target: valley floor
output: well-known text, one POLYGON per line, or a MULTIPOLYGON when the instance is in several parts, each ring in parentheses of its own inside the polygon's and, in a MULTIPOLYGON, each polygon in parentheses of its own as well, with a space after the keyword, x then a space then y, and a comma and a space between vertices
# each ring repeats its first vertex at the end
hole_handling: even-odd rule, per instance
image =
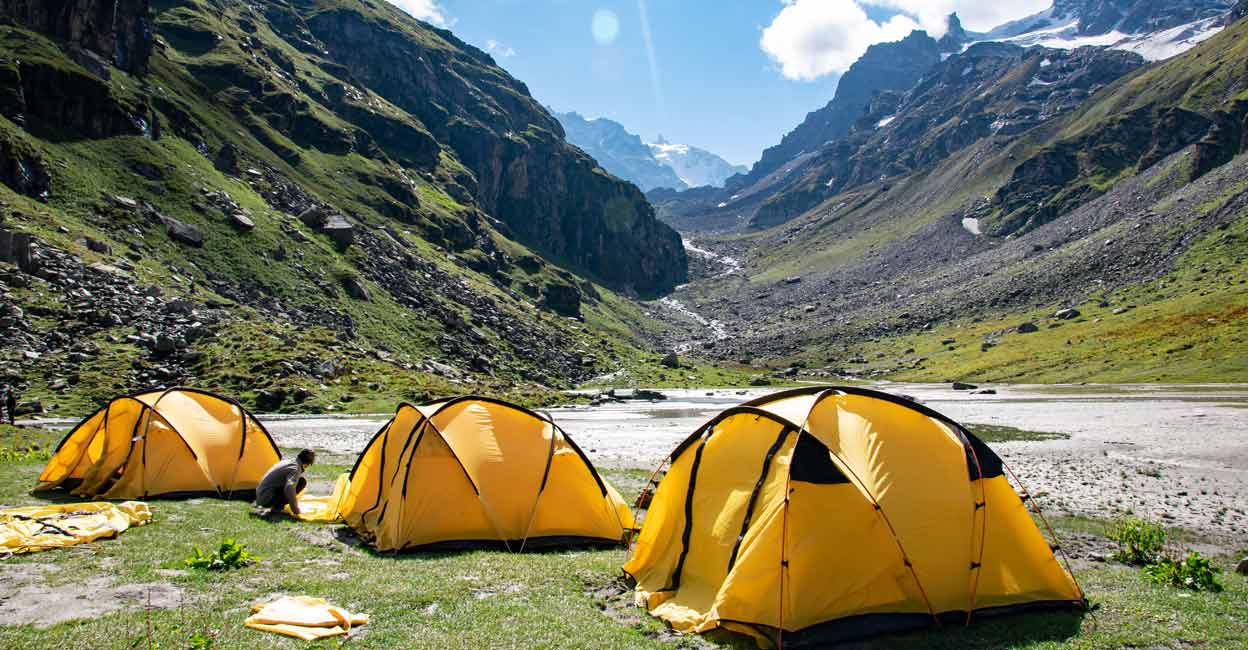
MULTIPOLYGON (((618 580, 623 550, 577 550, 515 555, 481 552, 391 556, 374 554, 356 546, 336 527, 284 522, 272 524, 252 516, 248 503, 203 500, 153 502, 156 523, 86 547, 0 560, 0 648, 124 648, 288 648, 302 644, 242 628, 245 606, 276 593, 316 595, 373 617, 347 644, 351 647, 749 648, 753 644, 731 637, 688 638, 674 635, 635 607, 618 580), (180 564, 192 546, 211 547, 225 537, 235 537, 264 559, 258 566, 225 574, 186 572, 180 564), (196 633, 211 645, 191 645, 196 633)), ((1248 548, 1248 385, 1164 386, 994 386, 997 395, 972 395, 932 384, 882 384, 877 387, 916 398, 978 431, 1018 473, 1048 513, 1097 612, 1092 615, 1038 614, 873 641, 854 648, 1096 648, 1198 646, 1205 648, 1241 648, 1248 639, 1248 579, 1228 571, 1248 548), (1201 550, 1223 568, 1224 593, 1193 593, 1151 585, 1137 570, 1104 561, 1114 546, 1105 536, 1108 521, 1127 512, 1164 522, 1177 547, 1201 550)), ((668 390, 666 401, 552 409, 555 417, 629 501, 637 494, 654 466, 682 438, 719 410, 761 394, 760 389, 668 390)), ((262 418, 283 449, 309 445, 325 450, 315 470, 313 490, 326 491, 386 416, 299 417, 262 418)), ((0 466, 0 505, 37 503, 26 493, 42 463, 18 461, 0 466)), ((20 435, 46 445, 58 434, 26 426, 20 435)), ((3 429, 5 446, 15 431, 3 429)))

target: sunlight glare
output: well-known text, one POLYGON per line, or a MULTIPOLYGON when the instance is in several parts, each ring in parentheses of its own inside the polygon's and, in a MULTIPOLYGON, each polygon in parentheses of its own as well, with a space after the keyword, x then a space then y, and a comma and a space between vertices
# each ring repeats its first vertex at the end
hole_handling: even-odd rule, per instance
POLYGON ((599 45, 611 45, 616 39, 619 32, 619 21, 616 13, 608 9, 597 9, 593 16, 591 26, 593 37, 599 45))

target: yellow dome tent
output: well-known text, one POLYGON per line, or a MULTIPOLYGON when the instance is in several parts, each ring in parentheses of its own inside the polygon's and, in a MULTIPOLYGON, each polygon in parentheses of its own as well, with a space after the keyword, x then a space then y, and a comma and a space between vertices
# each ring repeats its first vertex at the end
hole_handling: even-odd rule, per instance
POLYGON ((969 624, 972 616, 1046 606, 1084 607, 1084 597, 1068 567, 1063 568, 1007 479, 1002 460, 966 428, 922 405, 885 393, 849 387, 811 387, 779 393, 722 412, 676 448, 663 466, 670 466, 654 492, 640 532, 624 571, 635 579, 637 602, 681 632, 702 632, 721 627, 753 635, 763 642, 805 647, 939 624, 969 624))
POLYGON ((404 404, 370 442, 351 472, 349 492, 342 509, 342 518, 376 548, 385 551, 437 547, 499 545, 513 551, 540 545, 586 542, 620 544, 633 524, 631 511, 615 490, 604 482, 576 444, 546 415, 490 398, 462 397, 420 407, 404 404))
POLYGON ((130 499, 164 495, 209 494, 245 496, 253 492, 264 473, 282 456, 266 429, 236 401, 195 389, 173 388, 115 398, 105 407, 84 420, 66 435, 40 476, 38 490, 69 487, 75 495, 111 499, 130 499))

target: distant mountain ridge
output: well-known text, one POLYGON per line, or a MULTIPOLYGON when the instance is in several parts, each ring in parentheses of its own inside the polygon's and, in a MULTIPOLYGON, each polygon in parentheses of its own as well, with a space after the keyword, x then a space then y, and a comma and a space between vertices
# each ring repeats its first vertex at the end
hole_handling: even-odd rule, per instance
POLYGON ((657 142, 648 144, 655 158, 661 163, 671 168, 688 187, 702 187, 706 186, 723 187, 727 179, 734 175, 747 172, 749 167, 738 165, 733 165, 714 153, 700 148, 684 144, 672 144, 660 135, 657 142))
POLYGON ((644 192, 660 187, 682 189, 688 187, 672 168, 657 161, 652 151, 638 136, 627 131, 623 125, 605 118, 589 119, 575 112, 560 113, 555 111, 555 116, 563 127, 568 141, 590 155, 606 170, 619 178, 633 183, 644 192))
POLYGON ((1166 59, 1181 53, 1219 32, 1227 23, 1227 16, 1235 0, 1177 0, 1161 3, 1151 0, 1058 0, 1049 9, 998 27, 983 35, 981 40, 1004 41, 1025 46, 1041 46, 1068 49, 1085 46, 1102 46, 1135 52, 1149 60, 1166 59))
POLYGON ((685 190, 692 187, 711 186, 722 187, 728 177, 747 171, 746 167, 731 164, 712 152, 690 145, 669 143, 661 135, 658 142, 649 144, 617 122, 606 118, 589 119, 575 112, 553 113, 563 126, 568 141, 580 148, 599 162, 605 170, 622 179, 632 182, 644 192, 659 189, 685 190))

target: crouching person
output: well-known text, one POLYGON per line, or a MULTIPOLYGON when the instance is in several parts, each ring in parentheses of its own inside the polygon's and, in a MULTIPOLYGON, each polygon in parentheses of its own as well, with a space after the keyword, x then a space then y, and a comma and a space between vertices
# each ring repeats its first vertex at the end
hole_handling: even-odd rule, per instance
POLYGON ((281 513, 287 504, 296 517, 301 514, 296 496, 306 488, 307 481, 303 474, 315 461, 315 453, 309 449, 302 449, 295 459, 282 460, 271 467, 262 478, 256 490, 256 505, 262 508, 269 508, 266 516, 273 517, 281 513))

